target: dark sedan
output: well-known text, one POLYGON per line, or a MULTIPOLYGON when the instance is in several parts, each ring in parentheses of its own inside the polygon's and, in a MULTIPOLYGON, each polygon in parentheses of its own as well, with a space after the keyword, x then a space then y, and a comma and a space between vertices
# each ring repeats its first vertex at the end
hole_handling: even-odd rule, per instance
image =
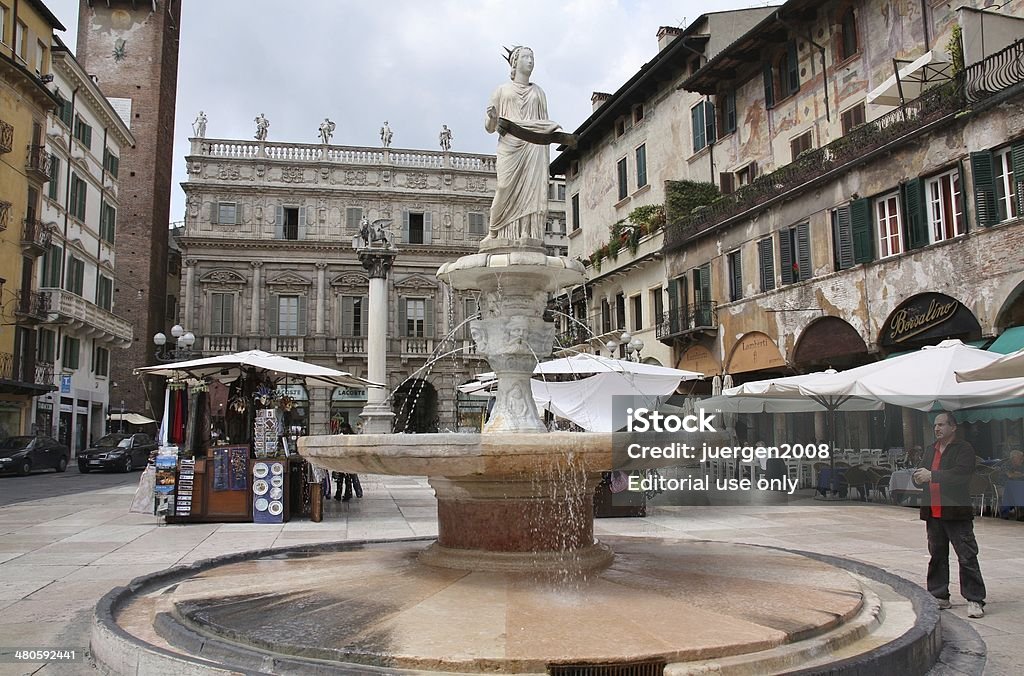
POLYGON ((15 472, 20 475, 25 476, 38 469, 54 469, 58 472, 65 472, 70 459, 70 452, 68 448, 51 437, 43 436, 12 436, 0 441, 0 472, 15 472))
POLYGON ((111 470, 127 472, 146 466, 150 453, 157 448, 157 444, 148 434, 142 433, 129 434, 125 433, 111 433, 101 438, 94 446, 78 453, 78 466, 81 473, 86 473, 92 470, 111 470))

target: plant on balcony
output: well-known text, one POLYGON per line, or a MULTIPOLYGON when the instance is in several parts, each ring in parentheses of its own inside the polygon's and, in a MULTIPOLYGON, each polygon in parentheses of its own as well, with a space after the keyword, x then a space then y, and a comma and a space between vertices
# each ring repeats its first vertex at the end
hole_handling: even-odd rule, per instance
POLYGON ((621 240, 617 237, 612 237, 605 246, 608 256, 613 260, 617 259, 621 246, 621 240))
POLYGON ((712 183, 685 181, 665 181, 666 191, 665 214, 668 222, 674 222, 691 214, 696 208, 709 205, 721 196, 718 187, 712 183))
POLYGON ((643 230, 643 234, 649 234, 665 224, 666 220, 665 213, 665 206, 661 204, 652 204, 638 207, 632 210, 628 217, 628 221, 638 226, 643 230))
POLYGON ((963 72, 965 68, 965 64, 962 39, 962 29, 958 22, 953 27, 949 41, 947 44, 947 49, 953 68, 953 80, 958 75, 963 72))

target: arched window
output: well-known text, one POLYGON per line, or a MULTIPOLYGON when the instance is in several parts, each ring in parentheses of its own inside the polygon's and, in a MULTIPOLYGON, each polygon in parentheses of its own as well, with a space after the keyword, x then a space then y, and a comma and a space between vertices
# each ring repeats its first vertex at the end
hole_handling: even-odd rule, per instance
POLYGON ((856 16, 853 8, 849 6, 841 16, 840 25, 841 38, 840 47, 840 60, 844 60, 854 55, 859 51, 858 46, 858 40, 856 16))

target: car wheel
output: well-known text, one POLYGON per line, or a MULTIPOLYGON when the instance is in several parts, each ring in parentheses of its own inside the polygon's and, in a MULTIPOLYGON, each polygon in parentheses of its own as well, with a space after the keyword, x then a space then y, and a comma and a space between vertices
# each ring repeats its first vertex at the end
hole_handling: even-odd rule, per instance
POLYGON ((58 463, 56 467, 56 472, 61 473, 65 472, 67 468, 68 462, 66 458, 62 456, 59 458, 58 463))
POLYGON ((134 469, 134 465, 131 456, 127 455, 124 461, 123 468, 123 472, 130 472, 134 469))
POLYGON ((18 474, 21 476, 26 476, 31 473, 32 467, 30 460, 24 459, 20 464, 18 468, 18 474))
POLYGON ((79 461, 78 464, 79 472, 82 474, 88 473, 90 471, 86 463, 79 461))

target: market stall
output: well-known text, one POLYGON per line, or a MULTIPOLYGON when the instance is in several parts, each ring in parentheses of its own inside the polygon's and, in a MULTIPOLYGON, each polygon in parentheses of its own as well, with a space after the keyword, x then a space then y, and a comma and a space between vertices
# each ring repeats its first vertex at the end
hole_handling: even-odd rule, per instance
POLYGON ((161 434, 161 448, 156 461, 155 502, 158 514, 163 514, 169 522, 218 522, 233 521, 265 523, 282 522, 309 511, 311 500, 310 469, 297 452, 297 437, 307 432, 304 415, 309 386, 367 388, 378 385, 343 372, 256 350, 136 369, 138 373, 169 378, 161 434))

